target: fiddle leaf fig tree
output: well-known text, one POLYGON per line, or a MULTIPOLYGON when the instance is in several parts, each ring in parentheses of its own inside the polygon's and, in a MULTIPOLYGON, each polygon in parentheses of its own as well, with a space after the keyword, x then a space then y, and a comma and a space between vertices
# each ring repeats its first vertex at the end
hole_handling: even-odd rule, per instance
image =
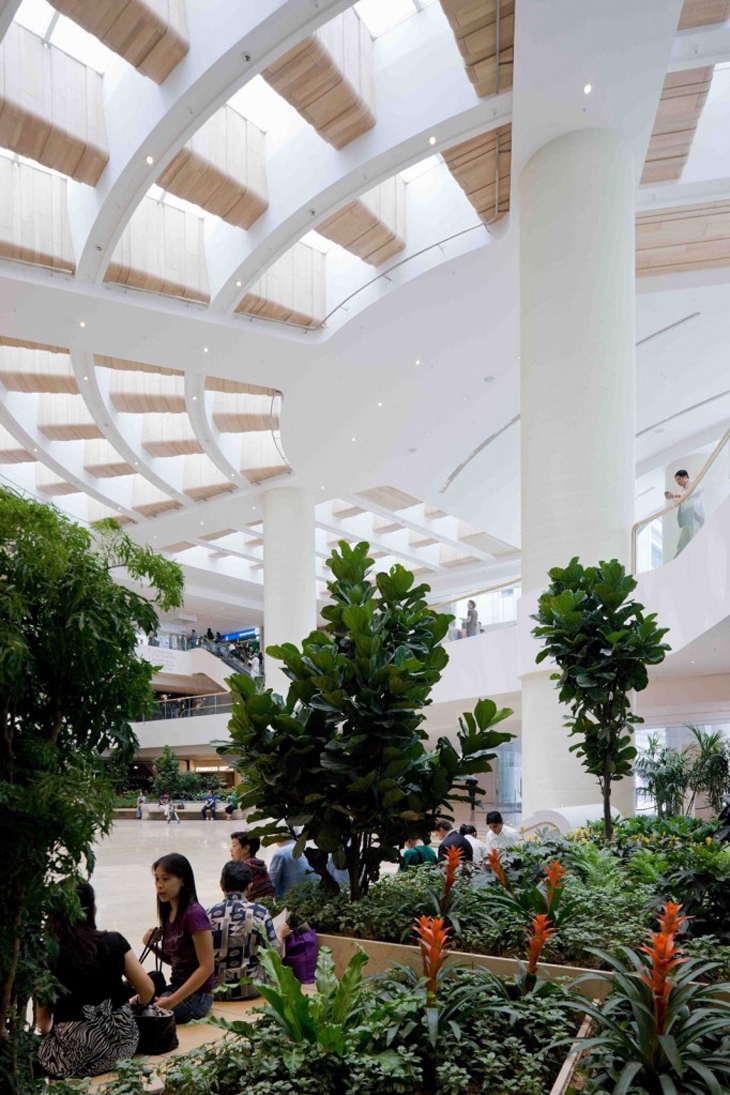
POLYGON ((114 790, 105 775, 103 753, 129 763, 137 743, 130 722, 154 708, 151 664, 136 655, 137 632, 157 629, 157 609, 181 605, 184 579, 178 565, 133 542, 113 519, 84 529, 52 507, 0 487, 0 856, 4 894, 0 915, 0 1072, 3 1092, 22 1095, 31 1090, 35 1046, 27 1023, 27 1000, 48 977, 47 948, 42 923, 59 894, 59 879, 93 865, 93 843, 98 834, 110 831, 114 790), (111 573, 118 569, 144 585, 142 593, 115 582, 111 573))
POLYGON ((348 871, 352 900, 364 895, 385 861, 398 861, 400 844, 411 835, 428 841, 438 813, 455 801, 469 801, 469 778, 490 770, 495 748, 513 736, 493 728, 512 712, 484 699, 463 717, 454 742, 441 736, 430 750, 422 725, 431 692, 449 658, 441 642, 452 618, 429 608, 424 598, 430 587, 414 584, 414 576, 399 564, 371 580, 367 543, 350 546, 342 541, 328 562, 334 578, 328 585, 332 603, 324 607, 325 628, 311 633, 299 647, 288 642, 267 652, 283 662, 291 683, 285 699, 241 674, 228 679, 236 701, 229 725, 231 744, 219 744, 219 751, 237 755, 241 777, 239 804, 258 825, 254 830, 267 844, 294 829, 298 834, 295 855, 304 854, 326 890, 338 887, 326 868, 330 855, 337 869, 348 871))
POLYGON ((543 649, 536 658, 538 664, 550 656, 561 670, 551 675, 558 687, 560 701, 570 706, 571 715, 564 720, 577 741, 569 748, 580 757, 584 768, 598 779, 603 799, 605 839, 612 838, 611 784, 630 775, 636 751, 632 743, 631 726, 644 721, 631 711, 630 692, 646 689, 648 682, 647 666, 661 663, 670 647, 662 640, 668 629, 656 627, 656 613, 644 615, 644 606, 630 598, 638 583, 617 560, 599 563, 597 567, 583 567, 575 556, 567 567, 550 569, 551 586, 539 597, 538 612, 531 617, 539 624, 531 633, 543 641, 543 649))

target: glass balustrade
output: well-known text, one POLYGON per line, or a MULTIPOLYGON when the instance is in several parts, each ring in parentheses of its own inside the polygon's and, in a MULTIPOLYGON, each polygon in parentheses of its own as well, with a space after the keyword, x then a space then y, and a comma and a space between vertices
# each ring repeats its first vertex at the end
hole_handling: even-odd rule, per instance
POLYGON ((469 597, 434 606, 445 612, 452 614, 455 618, 445 638, 447 642, 470 637, 475 634, 480 634, 515 623, 517 618, 517 606, 521 593, 520 579, 513 579, 508 582, 475 592, 469 597), (476 619, 470 620, 469 609, 469 601, 475 602, 476 619))
MULTIPOLYGON (((632 560, 634 573, 640 573, 661 567, 678 556, 730 494, 730 430, 728 430, 709 457, 701 472, 692 480, 680 500, 669 501, 662 509, 635 524, 632 531, 632 560)), ((672 493, 683 494, 678 485, 672 488, 672 493)))
POLYGON ((225 693, 205 695, 184 696, 158 700, 156 704, 156 710, 152 713, 136 721, 144 722, 183 718, 188 718, 230 712, 234 701, 230 693, 225 693))

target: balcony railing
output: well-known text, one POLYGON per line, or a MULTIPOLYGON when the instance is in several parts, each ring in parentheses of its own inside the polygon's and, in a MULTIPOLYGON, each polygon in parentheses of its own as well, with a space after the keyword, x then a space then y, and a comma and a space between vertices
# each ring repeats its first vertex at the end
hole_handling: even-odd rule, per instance
POLYGON ((187 718, 230 712, 234 701, 230 693, 225 692, 208 695, 198 695, 178 697, 157 701, 156 711, 136 721, 142 722, 158 721, 170 719, 187 718))
POLYGON ((445 638, 446 642, 468 637, 466 624, 468 613, 468 600, 474 600, 476 604, 477 618, 476 634, 480 634, 515 623, 517 616, 517 603, 521 594, 521 579, 517 577, 495 585, 476 590, 463 597, 430 605, 430 607, 451 612, 456 617, 445 638))
POLYGON ((632 569, 634 573, 640 573, 660 567, 679 555, 689 542, 701 529, 704 523, 730 494, 730 428, 718 443, 702 469, 680 499, 671 501, 657 512, 635 523, 632 529, 632 569))

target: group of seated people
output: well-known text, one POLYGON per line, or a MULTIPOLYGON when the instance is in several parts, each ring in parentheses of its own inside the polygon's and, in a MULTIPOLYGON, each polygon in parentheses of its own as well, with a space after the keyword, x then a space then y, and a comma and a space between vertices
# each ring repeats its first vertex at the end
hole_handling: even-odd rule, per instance
POLYGON ((258 902, 262 897, 283 896, 292 886, 313 876, 305 860, 293 858, 294 839, 282 840, 269 868, 258 856, 260 840, 242 831, 231 834, 230 860, 223 867, 220 879, 222 898, 206 910, 199 902, 192 866, 186 857, 175 852, 162 856, 152 864, 157 900, 158 926, 146 932, 142 941, 170 970, 165 990, 156 996, 153 983, 122 934, 97 930, 94 890, 86 881, 76 887, 82 915, 77 919, 59 913, 49 921, 49 930, 55 941, 57 954, 52 971, 60 986, 56 1000, 36 1002, 37 1027, 42 1036, 38 1059, 47 1075, 54 1078, 86 1077, 109 1071, 120 1058, 131 1057, 137 1048, 138 1029, 129 1003, 156 1004, 174 1013, 178 1025, 206 1016, 212 1007, 214 986, 225 986, 225 999, 241 999, 259 995, 254 986, 241 980, 259 977, 259 953, 266 945, 282 950, 289 928, 284 922, 276 928, 266 907, 258 902))
POLYGON ((461 852, 461 861, 483 865, 492 851, 512 846, 521 840, 521 832, 505 824, 502 814, 498 810, 488 811, 486 818, 487 833, 484 841, 480 840, 476 826, 464 822, 457 831, 448 819, 437 817, 434 832, 439 841, 437 853, 430 845, 425 845, 417 838, 410 839, 405 842, 405 850, 402 855, 402 863, 399 870, 403 871, 421 865, 432 865, 445 860, 450 847, 457 847, 461 852))
MULTIPOLYGON (((94 890, 87 881, 76 885, 81 917, 58 913, 49 919, 48 929, 54 940, 53 973, 59 985, 56 999, 36 1001, 37 1027, 42 1036, 38 1057, 46 1074, 53 1079, 94 1076, 112 1069, 119 1059, 133 1056, 138 1042, 138 1029, 129 1003, 156 1004, 174 1013, 178 1025, 206 1016, 212 1008, 214 986, 222 986, 226 999, 245 999, 259 994, 251 979, 260 977, 259 952, 268 945, 282 951, 291 929, 283 922, 276 927, 267 908, 258 902, 265 897, 281 898, 293 887, 316 878, 305 857, 294 855, 296 843, 293 837, 281 839, 268 867, 259 856, 260 840, 243 830, 231 834, 230 859, 223 867, 220 879, 221 899, 206 910, 199 901, 192 866, 186 857, 176 852, 161 856, 152 864, 157 900, 158 925, 145 933, 141 942, 170 970, 165 988, 157 994, 152 980, 133 953, 129 942, 118 932, 97 930, 94 890)), ((489 850, 479 839, 473 826, 462 826, 458 833, 446 819, 437 819, 436 833, 441 839, 437 857, 442 860, 451 845, 461 848, 464 860, 482 862, 489 850)), ((487 817, 487 842, 499 847, 520 840, 520 834, 504 825, 500 815, 494 811, 487 817)), ((403 857, 405 868, 438 859, 432 848, 410 840, 403 857)), ((330 864, 329 869, 338 882, 347 883, 347 876, 330 864)))

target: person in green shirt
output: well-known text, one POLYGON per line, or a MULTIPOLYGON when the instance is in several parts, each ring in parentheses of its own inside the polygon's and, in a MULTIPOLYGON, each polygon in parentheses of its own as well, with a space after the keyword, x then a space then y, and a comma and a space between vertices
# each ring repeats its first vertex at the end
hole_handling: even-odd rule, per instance
POLYGON ((436 852, 429 846, 424 845, 418 838, 410 838, 405 841, 405 849, 402 855, 402 863, 399 869, 401 871, 424 864, 429 865, 435 865, 437 862, 436 852))

